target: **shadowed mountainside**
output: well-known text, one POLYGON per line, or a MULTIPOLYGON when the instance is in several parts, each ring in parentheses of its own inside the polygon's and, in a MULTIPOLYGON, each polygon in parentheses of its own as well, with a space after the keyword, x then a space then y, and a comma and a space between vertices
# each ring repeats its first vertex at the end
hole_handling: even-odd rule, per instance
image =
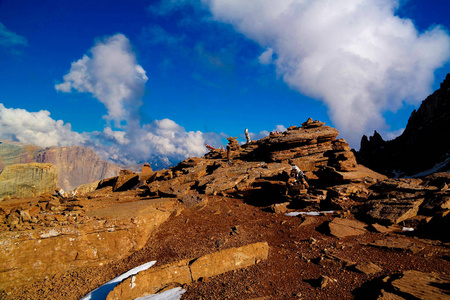
POLYGON ((418 110, 414 110, 409 119, 405 130, 400 136, 390 141, 384 141, 380 134, 375 131, 374 135, 370 137, 363 136, 360 150, 356 155, 358 162, 378 172, 391 176, 397 174, 401 176, 427 175, 439 171, 446 171, 450 169, 450 140, 448 137, 450 130, 450 74, 448 74, 445 80, 441 83, 440 88, 424 100, 418 110))

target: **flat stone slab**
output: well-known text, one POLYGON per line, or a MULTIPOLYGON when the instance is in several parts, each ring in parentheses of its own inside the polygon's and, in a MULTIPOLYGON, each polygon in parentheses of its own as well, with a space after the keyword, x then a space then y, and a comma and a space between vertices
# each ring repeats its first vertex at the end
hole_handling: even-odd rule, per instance
POLYGON ((149 269, 127 278, 117 285, 108 295, 106 299, 111 300, 119 299, 122 300, 130 300, 153 294, 165 289, 191 283, 201 278, 205 278, 215 276, 230 271, 247 267, 255 264, 260 260, 267 259, 269 246, 266 242, 260 242, 236 248, 231 248, 205 255, 195 259, 187 259, 158 267, 149 269))
POLYGON ((402 293, 404 293, 413 297, 416 299, 450 299, 450 289, 449 285, 450 281, 450 276, 448 275, 433 273, 425 273, 414 270, 410 270, 403 273, 403 277, 392 282, 392 286, 397 290, 402 293))
POLYGON ((367 216, 379 222, 385 223, 396 224, 413 217, 417 215, 420 206, 423 202, 425 198, 409 199, 397 199, 393 198, 391 199, 387 199, 371 200, 366 202, 364 206, 366 207, 367 211, 367 216))
POLYGON ((364 234, 368 231, 364 228, 367 224, 354 220, 338 218, 334 218, 328 225, 330 230, 330 234, 334 236, 339 238, 343 238, 348 236, 352 236, 364 234))
POLYGON ((375 247, 397 250, 409 251, 413 253, 417 253, 424 249, 425 248, 407 239, 398 237, 387 237, 387 238, 379 240, 377 240, 373 242, 368 244, 369 245, 375 247))
POLYGON ((355 270, 367 275, 371 275, 382 271, 382 268, 381 268, 377 265, 371 262, 365 262, 363 263, 359 263, 354 266, 355 270))

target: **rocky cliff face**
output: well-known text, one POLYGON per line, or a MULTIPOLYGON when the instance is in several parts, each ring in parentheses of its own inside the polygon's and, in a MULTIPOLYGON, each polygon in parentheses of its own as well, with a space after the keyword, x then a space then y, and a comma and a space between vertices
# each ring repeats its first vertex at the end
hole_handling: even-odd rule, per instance
POLYGON ((389 141, 384 141, 382 137, 376 132, 370 138, 363 136, 360 150, 357 155, 358 162, 365 165, 374 170, 391 176, 395 173, 402 175, 414 175, 428 170, 433 171, 446 171, 450 169, 450 140, 448 137, 450 130, 450 73, 446 78, 438 90, 424 100, 418 110, 414 110, 409 119, 405 130, 400 136, 393 140, 389 141))
POLYGON ((0 143, 0 171, 7 166, 15 164, 36 162, 41 163, 50 163, 55 166, 58 175, 56 187, 66 190, 72 190, 81 185, 106 178, 118 175, 119 171, 125 167, 107 162, 103 160, 92 150, 86 147, 77 146, 63 147, 54 147, 45 149, 35 146, 1 140, 0 143))
POLYGON ((16 164, 8 166, 0 173, 0 200, 3 200, 5 197, 10 196, 23 197, 38 196, 45 193, 52 193, 56 187, 56 181, 57 175, 56 168, 50 164, 32 163, 27 164, 16 164))
POLYGON ((117 175, 122 168, 121 166, 115 165, 102 160, 94 151, 88 148, 79 146, 72 146, 68 147, 63 147, 46 149, 38 152, 35 158, 37 162, 53 164, 56 168, 58 176, 57 186, 66 190, 71 190, 83 184, 110 177, 117 175))

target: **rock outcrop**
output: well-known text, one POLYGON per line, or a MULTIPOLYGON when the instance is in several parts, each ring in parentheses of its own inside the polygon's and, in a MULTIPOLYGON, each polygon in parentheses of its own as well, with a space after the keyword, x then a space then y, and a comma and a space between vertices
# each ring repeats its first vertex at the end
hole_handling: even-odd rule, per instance
POLYGON ((47 193, 52 193, 55 189, 56 186, 57 172, 55 167, 48 163, 30 163, 28 164, 18 164, 10 165, 3 169, 0 174, 0 200, 2 200, 6 197, 25 197, 38 196, 47 193))
POLYGON ((18 203, 12 199, 3 201, 0 213, 0 271, 0 289, 6 289, 48 276, 83 267, 97 266, 109 263, 128 256, 143 247, 147 241, 151 233, 177 209, 176 202, 172 199, 164 199, 137 201, 135 195, 121 195, 119 204, 116 199, 98 197, 93 193, 89 199, 65 198, 52 196, 30 199, 18 203))
POLYGON ((117 285, 108 295, 106 299, 111 300, 121 299, 122 300, 132 300, 141 297, 147 296, 168 288, 191 283, 201 279, 206 280, 207 278, 231 271, 247 267, 253 265, 262 260, 267 259, 269 250, 268 242, 260 242, 236 248, 229 248, 193 259, 187 259, 170 264, 146 270, 126 279, 117 285))
POLYGON ((440 88, 424 100, 419 108, 413 111, 410 117, 403 133, 398 137, 390 141, 384 141, 382 137, 376 131, 372 137, 363 136, 361 143, 361 147, 357 155, 358 162, 372 169, 384 174, 391 176, 396 174, 405 175, 414 175, 422 173, 422 175, 428 175, 433 172, 442 171, 446 171, 450 169, 450 141, 447 137, 450 130, 450 73, 441 84, 440 88))
MULTIPOLYGON (((270 135, 258 141, 253 141, 241 146, 231 137, 229 151, 215 149, 206 154, 204 158, 191 158, 168 170, 163 170, 139 176, 131 172, 124 172, 118 177, 106 179, 99 183, 99 187, 111 186, 114 191, 126 190, 132 188, 142 188, 147 195, 154 196, 178 198, 181 202, 195 204, 200 195, 230 195, 243 198, 250 203, 260 205, 289 202, 301 205, 309 201, 319 203, 321 198, 320 191, 308 194, 308 190, 304 185, 292 184, 287 183, 293 164, 301 168, 316 186, 351 183, 358 182, 363 185, 370 185, 386 177, 356 164, 355 158, 347 143, 342 139, 337 139, 338 131, 320 122, 309 119, 300 127, 293 126, 284 132, 270 135)), ((327 197, 331 203, 332 197, 327 197)))
MULTIPOLYGON (((230 151, 213 149, 203 157, 191 157, 168 169, 155 171, 147 166, 139 173, 121 171, 119 175, 98 181, 97 190, 91 191, 92 186, 87 186, 84 195, 43 195, 37 198, 9 199, 0 204, 0 290, 33 283, 45 276, 51 278, 71 276, 80 270, 110 263, 116 265, 163 259, 161 266, 126 279, 110 296, 127 295, 130 299, 183 283, 189 284, 186 295, 193 289, 203 289, 209 277, 227 272, 213 279, 215 288, 224 289, 223 281, 233 281, 236 274, 242 281, 258 273, 256 280, 235 293, 209 291, 211 298, 253 298, 267 295, 272 299, 284 288, 282 298, 298 297, 305 291, 312 297, 311 288, 324 267, 332 268, 325 273, 338 276, 321 276, 317 298, 351 298, 348 289, 373 279, 380 273, 391 274, 393 269, 404 271, 407 266, 419 266, 428 270, 444 270, 435 266, 448 264, 445 254, 450 218, 450 174, 438 173, 418 179, 390 179, 357 163, 346 142, 338 137, 338 131, 317 121, 309 120, 300 127, 293 126, 284 132, 272 134, 265 138, 242 145, 230 138, 230 151), (266 261, 252 266, 259 258, 251 257, 258 249, 244 250, 238 247, 266 240, 271 249, 266 261), (259 293, 249 290, 258 283, 259 293), (383 253, 397 251, 395 257, 383 253), (306 178, 299 173, 296 167, 302 169, 306 178), (427 266, 432 260, 433 268, 427 266), (276 280, 276 289, 271 280, 276 280)), ((92 289, 113 278, 109 272, 102 282, 85 282, 92 289)), ((190 297, 198 300, 200 293, 190 297)))

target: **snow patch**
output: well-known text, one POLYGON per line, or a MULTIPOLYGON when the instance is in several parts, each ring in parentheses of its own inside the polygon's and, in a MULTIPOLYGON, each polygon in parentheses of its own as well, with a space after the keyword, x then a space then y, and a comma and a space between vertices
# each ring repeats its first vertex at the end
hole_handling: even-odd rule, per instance
POLYGON ((435 166, 430 169, 417 174, 410 176, 413 177, 420 177, 429 175, 439 171, 441 169, 445 167, 449 164, 450 164, 450 156, 447 156, 445 160, 441 162, 436 164, 435 166))
POLYGON ((171 289, 158 294, 154 294, 134 299, 136 300, 177 300, 181 299, 181 296, 187 291, 178 286, 177 288, 171 289))
POLYGON ((132 290, 136 285, 135 281, 136 277, 134 275, 131 277, 131 281, 130 286, 132 290))
POLYGON ((320 211, 316 212, 293 212, 287 213, 284 215, 293 217, 296 216, 301 215, 316 216, 328 214, 331 214, 335 212, 333 211, 320 211))
MULTIPOLYGON (((123 280, 140 272, 148 269, 154 265, 157 261, 152 261, 132 269, 115 278, 89 293, 79 300, 104 300, 107 296, 110 291, 112 291, 115 286, 123 280)), ((180 298, 175 298, 178 299, 180 298)))
POLYGON ((407 227, 403 227, 402 230, 403 231, 411 232, 414 231, 414 228, 407 227))

